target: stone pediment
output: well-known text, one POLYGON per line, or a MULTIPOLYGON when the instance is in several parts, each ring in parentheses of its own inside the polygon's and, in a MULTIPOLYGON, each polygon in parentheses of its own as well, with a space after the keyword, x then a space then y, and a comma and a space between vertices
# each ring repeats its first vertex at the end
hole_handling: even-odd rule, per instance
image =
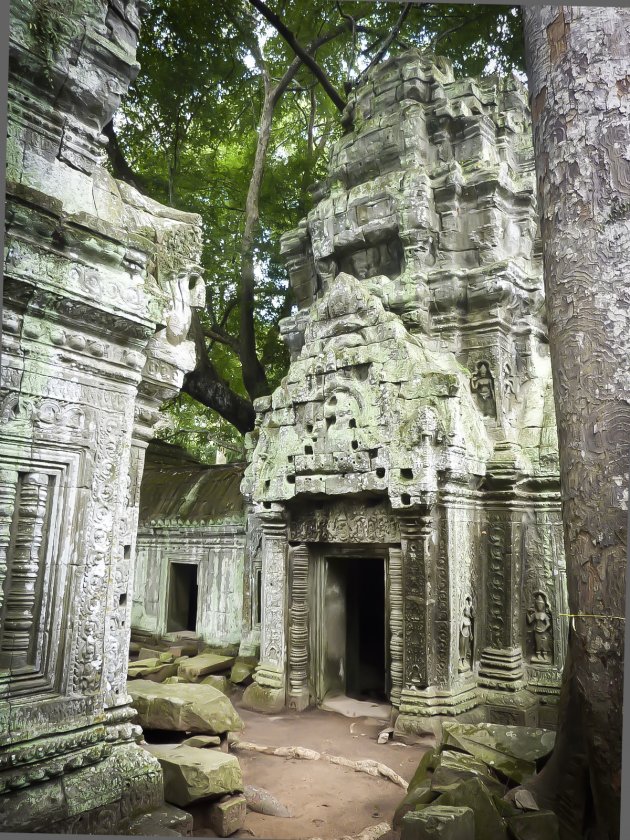
POLYGON ((423 502, 438 491, 438 473, 448 473, 455 477, 471 473, 482 475, 494 446, 470 392, 469 373, 459 365, 454 354, 423 335, 410 335, 398 317, 385 309, 381 300, 365 284, 349 274, 340 273, 323 296, 311 305, 304 344, 283 382, 271 397, 258 401, 257 410, 263 414, 252 462, 244 483, 256 502, 285 501, 302 494, 343 495, 369 492, 388 495, 395 509, 423 502))

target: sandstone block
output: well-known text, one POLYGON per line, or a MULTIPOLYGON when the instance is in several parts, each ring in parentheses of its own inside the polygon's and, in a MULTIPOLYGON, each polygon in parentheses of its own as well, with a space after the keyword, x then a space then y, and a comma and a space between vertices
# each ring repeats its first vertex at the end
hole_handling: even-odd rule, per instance
POLYGON ((421 811, 408 812, 402 820, 401 840, 471 840, 475 833, 475 821, 472 809, 467 807, 460 807, 438 806, 433 805, 425 808, 421 811))
POLYGON ((221 742, 221 738, 219 736, 209 735, 197 735, 183 741, 182 745, 199 748, 207 748, 220 746, 221 742))
POLYGON ((244 826, 246 815, 246 801, 244 796, 240 795, 231 797, 224 801, 213 804, 210 809, 209 818, 211 827, 219 837, 227 837, 240 829, 244 826))
POLYGON ((227 695, 230 692, 231 688, 230 682, 226 676, 217 674, 209 674, 200 681, 200 684, 205 685, 209 685, 227 695))
POLYGON ((154 649, 143 647, 138 651, 138 660, 142 661, 146 659, 159 659, 160 657, 161 651, 154 649))
POLYGON ((235 684, 250 684, 257 663, 256 660, 252 660, 248 661, 243 659, 237 659, 232 667, 230 675, 230 681, 235 684))
POLYGON ((216 750, 201 750, 193 747, 181 745, 148 745, 144 748, 157 758, 161 765, 164 777, 164 794, 166 801, 183 808, 190 803, 216 796, 243 791, 243 780, 241 770, 236 757, 216 750))
POLYGON ((169 684, 154 683, 147 680, 135 680, 127 684, 127 689, 132 698, 134 708, 138 711, 139 724, 144 728, 212 734, 220 734, 230 731, 240 731, 243 727, 242 721, 226 696, 212 686, 185 683, 169 684))
POLYGON ((234 657, 228 657, 210 653, 204 653, 190 658, 184 662, 180 664, 178 674, 182 678, 192 682, 206 675, 228 670, 234 663, 234 657))

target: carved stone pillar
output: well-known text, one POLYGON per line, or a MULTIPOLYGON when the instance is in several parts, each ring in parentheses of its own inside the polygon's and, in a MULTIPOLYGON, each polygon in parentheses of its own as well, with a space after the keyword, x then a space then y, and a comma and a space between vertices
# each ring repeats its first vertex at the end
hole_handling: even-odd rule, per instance
POLYGON ((399 708, 403 684, 403 663, 404 643, 403 632, 404 628, 403 613, 403 578, 402 551, 398 548, 389 548, 389 605, 390 615, 389 619, 390 635, 390 672, 391 684, 390 701, 395 708, 399 708))
POLYGON ((308 670, 308 575, 309 549, 304 543, 289 550, 290 605, 288 611, 289 619, 289 641, 288 662, 289 666, 287 707, 300 712, 309 705, 308 670))
POLYGON ((458 714, 474 707, 478 701, 477 691, 473 685, 459 685, 454 678, 454 662, 455 640, 451 618, 451 559, 446 542, 446 528, 440 528, 437 508, 427 505, 414 512, 401 514, 400 519, 403 574, 404 678, 396 727, 398 731, 419 733, 435 730, 437 716, 458 714), (446 544, 440 546, 440 539, 446 544))
POLYGON ((427 689, 430 680, 428 651, 433 628, 431 620, 433 610, 431 573, 433 540, 432 515, 431 507, 425 506, 400 515, 403 598, 403 682, 400 696, 399 711, 396 726, 401 731, 416 731, 415 717, 423 714, 423 694, 427 689))
POLYGON ((49 476, 44 473, 30 472, 19 476, 15 511, 11 528, 12 558, 4 584, 4 600, 0 625, 0 669, 13 673, 29 666, 37 653, 34 648, 38 603, 38 584, 42 576, 49 489, 49 476))
POLYGON ((513 607, 514 593, 519 593, 520 579, 520 546, 514 538, 515 529, 513 520, 519 515, 497 510, 490 510, 487 515, 486 538, 482 548, 486 561, 485 576, 486 605, 484 647, 481 653, 479 672, 479 684, 484 690, 484 699, 491 719, 498 723, 535 724, 536 699, 525 689, 526 683, 521 643, 520 616, 519 606, 513 607))
POLYGON ((18 476, 17 470, 3 469, 0 472, 0 611, 2 610, 4 595, 4 587, 7 571, 8 557, 11 538, 11 527, 14 515, 18 476))
POLYGON ((286 611, 287 591, 286 581, 287 531, 283 506, 275 504, 258 511, 261 520, 263 533, 262 548, 262 612, 260 661, 254 675, 254 683, 245 690, 243 700, 244 706, 260 712, 274 713, 284 708, 286 699, 286 666, 287 654, 286 635, 287 615, 286 611))

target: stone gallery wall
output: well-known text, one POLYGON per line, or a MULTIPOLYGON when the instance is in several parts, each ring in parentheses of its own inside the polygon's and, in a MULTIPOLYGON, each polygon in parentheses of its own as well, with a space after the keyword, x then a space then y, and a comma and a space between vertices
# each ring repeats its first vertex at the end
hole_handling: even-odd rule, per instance
POLYGON ((246 534, 247 512, 239 487, 244 472, 241 464, 207 466, 197 462, 177 447, 153 443, 148 448, 141 490, 132 617, 132 629, 162 636, 180 630, 192 630, 209 645, 220 647, 238 645, 252 628, 252 612, 250 582, 252 574, 246 534), (196 603, 188 617, 191 627, 175 626, 178 605, 175 601, 178 594, 185 598, 186 583, 196 588, 196 603), (185 570, 179 589, 176 572, 185 570))
POLYGON ((91 832, 111 832, 125 820, 162 802, 162 778, 158 763, 136 744, 140 729, 133 725, 126 684, 138 502, 144 452, 163 401, 178 392, 185 372, 194 366, 194 345, 186 340, 192 305, 203 305, 203 286, 199 274, 200 219, 159 205, 111 177, 104 167, 102 128, 110 119, 138 68, 134 58, 139 26, 137 2, 78 0, 68 3, 55 25, 59 43, 41 27, 35 41, 37 4, 12 0, 11 13, 6 228, 0 431, 0 830, 91 832))
POLYGON ((551 721, 563 662, 567 625, 555 424, 538 232, 531 130, 525 89, 514 79, 455 79, 447 61, 411 51, 376 68, 351 98, 342 118, 347 132, 332 148, 328 178, 315 189, 316 207, 281 243, 300 310, 280 325, 293 357, 289 372, 272 396, 257 401, 257 428, 250 441, 251 462, 243 485, 263 522, 263 612, 260 667, 246 700, 256 708, 303 707, 316 698, 325 638, 313 569, 344 547, 358 553, 378 550, 387 563, 389 694, 403 728, 422 728, 422 720, 436 714, 458 714, 482 705, 497 721, 551 721))

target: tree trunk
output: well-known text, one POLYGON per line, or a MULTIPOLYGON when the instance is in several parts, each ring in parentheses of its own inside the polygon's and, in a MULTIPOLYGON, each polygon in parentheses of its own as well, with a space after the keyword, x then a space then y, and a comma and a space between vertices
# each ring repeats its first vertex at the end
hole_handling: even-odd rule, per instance
POLYGON ((563 837, 619 838, 627 511, 630 452, 630 140, 630 10, 599 7, 524 7, 526 50, 533 122, 550 344, 559 440, 561 481, 570 613, 584 617, 572 617, 557 744, 553 757, 540 776, 535 788, 560 813, 563 837))
POLYGON ((268 393, 268 385, 264 369, 257 358, 254 318, 255 298, 255 261, 254 248, 255 236, 259 218, 259 197, 262 181, 266 156, 270 138, 275 104, 274 92, 271 88, 269 81, 265 78, 265 92, 260 122, 254 165, 249 185, 246 201, 244 231, 241 246, 241 271, 239 297, 240 309, 240 357, 244 384, 250 397, 254 399, 268 393))

